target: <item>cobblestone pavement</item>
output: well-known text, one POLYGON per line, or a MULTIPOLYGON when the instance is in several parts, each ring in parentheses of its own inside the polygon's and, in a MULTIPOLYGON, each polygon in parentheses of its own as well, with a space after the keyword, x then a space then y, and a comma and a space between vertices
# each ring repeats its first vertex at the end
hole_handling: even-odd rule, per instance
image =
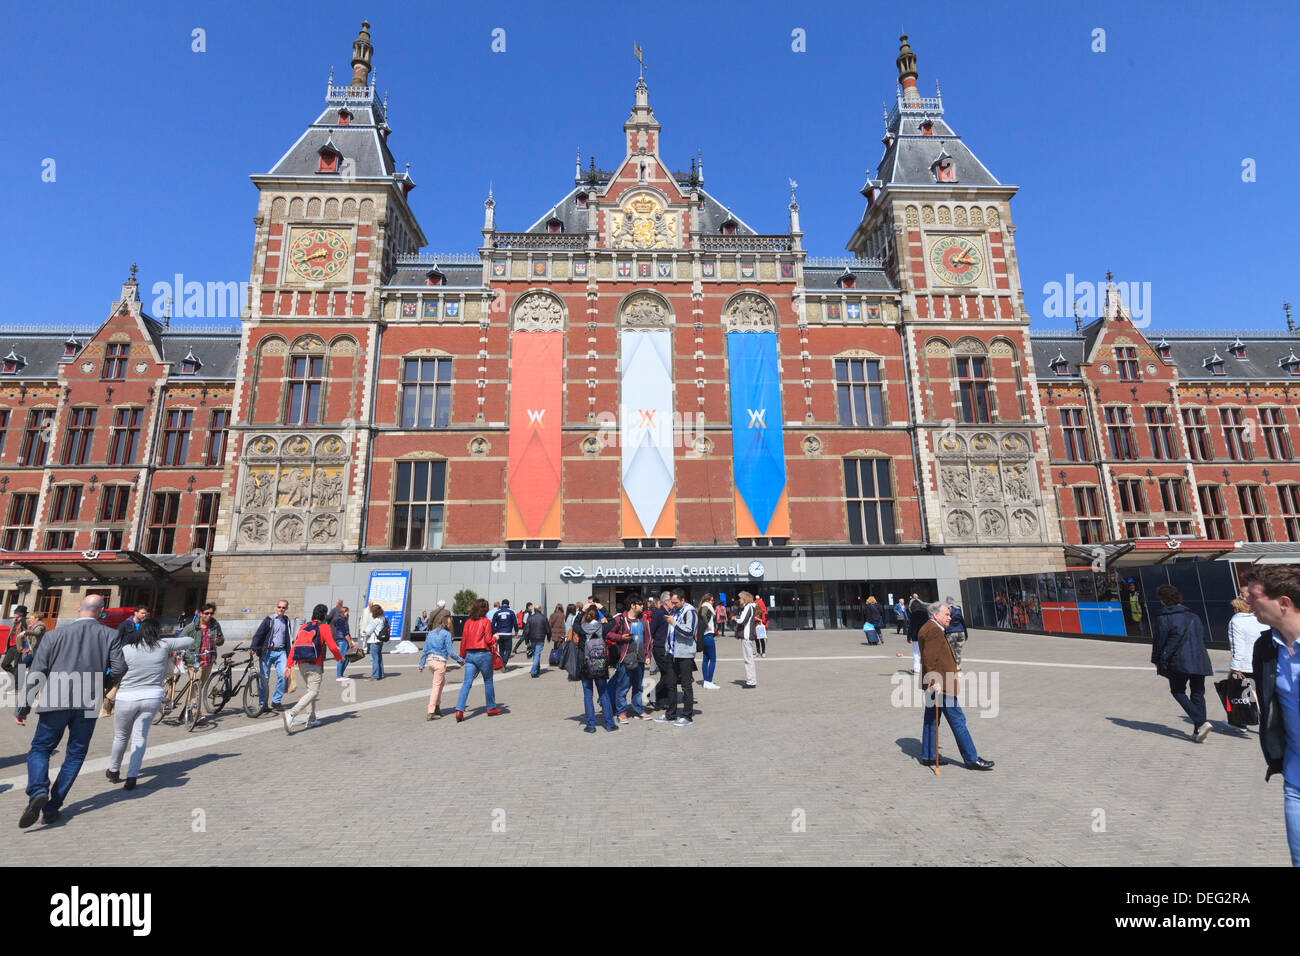
MULTIPOLYGON (((883 648, 866 648, 857 632, 773 632, 756 691, 742 691, 738 644, 720 640, 719 691, 696 689, 697 717, 688 729, 636 720, 612 733, 583 734, 581 689, 554 669, 531 681, 520 656, 496 683, 506 716, 485 717, 481 684, 474 687, 468 721, 425 721, 429 678, 416 672, 414 656, 387 656, 388 679, 353 682, 354 704, 327 668, 320 727, 286 736, 278 718, 227 713, 192 734, 169 724, 154 727, 139 788, 128 794, 104 780, 112 723, 102 720, 59 823, 19 832, 15 824, 25 804, 25 755, 34 725, 0 721, 0 812, 13 864, 226 864, 898 864, 1129 865, 1287 863, 1280 779, 1265 784, 1257 736, 1228 729, 1211 688, 1208 709, 1216 729, 1203 745, 1191 741, 1189 723, 1147 661, 1147 646, 977 631, 966 648, 964 668, 996 693, 997 716, 981 718, 972 700, 965 707, 979 753, 998 763, 990 774, 965 770, 946 724, 939 738, 947 763, 938 776, 918 764, 921 709, 891 705, 912 682, 895 676, 911 662, 905 639, 890 634, 883 648)), ((443 702, 453 712, 461 671, 452 669, 443 702)), ((1216 668, 1226 669, 1226 651, 1211 651, 1216 668)))

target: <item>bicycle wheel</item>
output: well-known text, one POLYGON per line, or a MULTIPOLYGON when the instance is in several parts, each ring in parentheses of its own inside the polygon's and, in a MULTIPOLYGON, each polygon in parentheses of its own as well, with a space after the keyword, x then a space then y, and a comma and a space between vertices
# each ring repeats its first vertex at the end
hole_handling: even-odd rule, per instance
POLYGON ((208 714, 213 715, 219 714, 233 694, 228 687, 228 674, 219 671, 214 673, 210 676, 201 696, 203 706, 208 714))
POLYGON ((247 717, 254 718, 260 717, 262 702, 266 689, 266 683, 262 678, 260 673, 254 672, 249 675, 243 690, 243 708, 247 717))
POLYGON ((199 721, 201 717, 202 706, 196 681, 191 682, 181 702, 183 720, 187 731, 192 731, 199 721))
MULTIPOLYGON (((172 707, 172 702, 167 691, 165 690, 158 709, 155 713, 152 721, 154 725, 160 724, 165 716, 169 713, 172 707)), ((174 686, 170 689, 174 692, 174 686)))

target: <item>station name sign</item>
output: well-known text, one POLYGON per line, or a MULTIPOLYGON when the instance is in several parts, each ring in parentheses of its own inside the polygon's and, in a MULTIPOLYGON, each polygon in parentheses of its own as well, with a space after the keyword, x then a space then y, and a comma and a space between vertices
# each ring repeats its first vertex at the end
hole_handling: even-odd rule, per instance
POLYGON ((561 569, 561 577, 569 579, 589 579, 593 581, 634 581, 711 580, 723 578, 762 578, 766 569, 760 561, 752 561, 746 567, 739 564, 714 564, 700 565, 688 564, 652 565, 597 565, 591 572, 581 566, 566 566, 561 569))

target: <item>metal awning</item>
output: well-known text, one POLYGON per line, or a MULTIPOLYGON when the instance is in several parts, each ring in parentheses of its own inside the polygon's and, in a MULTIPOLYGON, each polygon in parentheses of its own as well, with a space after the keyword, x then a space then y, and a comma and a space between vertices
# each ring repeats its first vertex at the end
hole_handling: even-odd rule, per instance
POLYGON ((1255 564, 1288 564, 1300 565, 1300 543, 1284 542, 1242 542, 1233 552, 1221 556, 1218 560, 1237 561, 1255 564))
POLYGON ((1099 561, 1108 569, 1145 566, 1165 563, 1177 559, 1220 559, 1233 556, 1239 545, 1232 541, 1214 541, 1171 537, 1167 538, 1144 538, 1109 541, 1092 545, 1066 545, 1064 549, 1067 555, 1092 565, 1099 561))
POLYGON ((145 583, 160 584, 178 571, 191 566, 193 555, 150 555, 135 551, 5 551, 0 548, 0 568, 20 569, 30 572, 40 581, 42 588, 64 583, 123 584, 145 583))

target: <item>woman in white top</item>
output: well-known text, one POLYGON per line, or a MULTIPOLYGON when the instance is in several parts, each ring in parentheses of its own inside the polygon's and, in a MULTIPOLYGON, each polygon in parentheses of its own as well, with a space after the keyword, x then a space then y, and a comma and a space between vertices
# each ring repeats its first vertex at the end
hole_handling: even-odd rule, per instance
POLYGON ((741 607, 735 618, 736 636, 742 641, 742 654, 746 671, 745 688, 756 688, 756 667, 754 662, 755 646, 754 642, 756 630, 756 610, 752 593, 742 590, 738 596, 741 607))
POLYGON ((385 614, 381 605, 375 603, 370 606, 371 619, 363 626, 361 634, 363 640, 371 657, 372 669, 371 680, 380 680, 384 678, 382 653, 383 644, 382 635, 383 628, 387 623, 385 614))
POLYGON ((1235 613, 1229 622, 1228 635, 1231 648, 1230 672, 1233 677, 1242 678, 1250 676, 1253 666, 1253 647, 1260 634, 1269 628, 1259 622, 1246 602, 1238 598, 1231 601, 1235 613))
POLYGON ((193 638, 161 638, 159 622, 156 618, 148 618, 123 637, 123 651, 128 671, 118 686, 114 714, 114 736, 106 778, 113 783, 119 782, 121 765, 129 737, 131 748, 125 790, 134 789, 141 766, 149 731, 161 703, 167 660, 173 652, 188 649, 195 643, 193 638))

